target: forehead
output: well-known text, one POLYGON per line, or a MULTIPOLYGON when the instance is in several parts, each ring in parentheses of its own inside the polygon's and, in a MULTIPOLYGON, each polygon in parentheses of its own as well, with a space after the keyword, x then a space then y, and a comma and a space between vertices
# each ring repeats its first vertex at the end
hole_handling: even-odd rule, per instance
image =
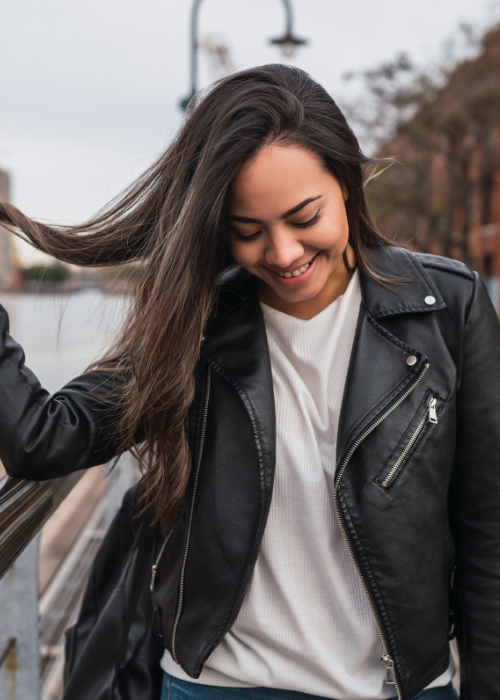
POLYGON ((335 180, 324 168, 316 155, 305 149, 295 146, 285 146, 271 145, 263 148, 250 160, 243 164, 230 186, 228 201, 228 214, 261 218, 268 216, 278 216, 307 198, 318 196, 329 180, 335 180))

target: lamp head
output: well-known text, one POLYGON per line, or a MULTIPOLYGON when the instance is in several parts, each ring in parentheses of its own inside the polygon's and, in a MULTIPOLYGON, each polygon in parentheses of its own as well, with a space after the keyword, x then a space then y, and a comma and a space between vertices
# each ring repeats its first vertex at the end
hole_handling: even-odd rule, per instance
POLYGON ((303 45, 307 44, 307 40, 298 38, 294 36, 289 32, 281 38, 271 39, 269 43, 280 46, 284 56, 291 56, 295 51, 297 47, 303 45))

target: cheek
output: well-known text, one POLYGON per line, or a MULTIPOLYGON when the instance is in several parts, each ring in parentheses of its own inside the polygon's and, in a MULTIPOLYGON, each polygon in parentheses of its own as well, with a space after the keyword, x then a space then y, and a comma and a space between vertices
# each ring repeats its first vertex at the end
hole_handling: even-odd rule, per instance
POLYGON ((233 241, 228 241, 228 246, 234 261, 246 269, 248 269, 258 262, 259 257, 257 247, 251 243, 240 242, 232 240, 233 241))
POLYGON ((339 250, 344 250, 348 241, 349 228, 346 216, 340 216, 322 220, 314 236, 317 245, 326 249, 339 250))

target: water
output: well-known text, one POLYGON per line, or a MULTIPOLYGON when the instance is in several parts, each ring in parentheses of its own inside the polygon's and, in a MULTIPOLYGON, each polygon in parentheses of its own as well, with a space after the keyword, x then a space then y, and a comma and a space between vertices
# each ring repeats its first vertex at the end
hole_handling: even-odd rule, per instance
POLYGON ((96 289, 70 295, 28 294, 0 294, 0 302, 8 312, 10 320, 10 334, 23 347, 26 357, 26 364, 35 374, 43 387, 52 393, 57 390, 72 378, 81 374, 92 361, 99 358, 111 343, 120 326, 126 305, 126 299, 122 296, 106 295, 96 289))

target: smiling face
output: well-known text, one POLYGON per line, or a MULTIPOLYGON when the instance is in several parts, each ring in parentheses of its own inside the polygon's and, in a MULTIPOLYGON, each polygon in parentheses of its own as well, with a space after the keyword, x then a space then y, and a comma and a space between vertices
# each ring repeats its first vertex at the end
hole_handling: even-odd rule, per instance
MULTIPOLYGON (((259 279, 259 298, 267 305, 299 318, 309 319, 321 311, 346 290, 350 277, 341 257, 347 246, 349 230, 342 188, 314 154, 302 147, 270 145, 262 148, 255 157, 243 165, 231 184, 227 203, 228 245, 234 260, 259 279)), ((352 252, 348 249, 349 264, 354 264, 352 252)))

